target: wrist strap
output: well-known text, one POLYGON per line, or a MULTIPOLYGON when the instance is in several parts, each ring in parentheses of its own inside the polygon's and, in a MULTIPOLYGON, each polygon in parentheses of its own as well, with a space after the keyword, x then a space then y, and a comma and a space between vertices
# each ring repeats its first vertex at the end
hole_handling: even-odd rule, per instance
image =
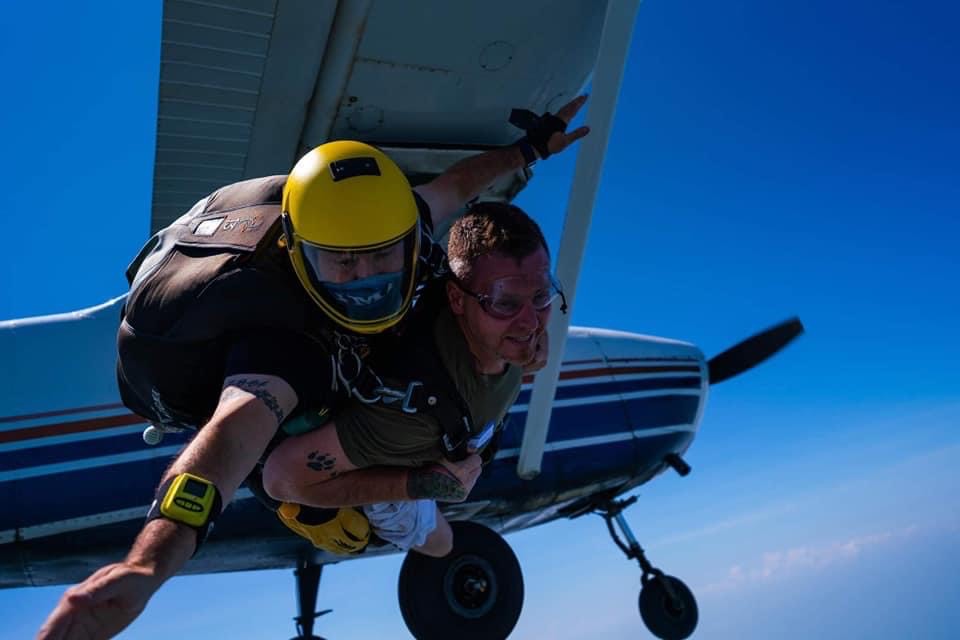
POLYGON ((222 510, 222 499, 219 491, 213 483, 199 476, 187 473, 168 477, 158 488, 146 517, 146 522, 162 518, 183 524, 193 529, 197 533, 195 550, 192 555, 196 555, 197 551, 211 530, 214 522, 222 510))
POLYGON ((566 131, 567 125, 562 119, 546 111, 543 115, 538 115, 531 111, 523 109, 513 109, 510 116, 509 123, 525 131, 526 135, 522 140, 534 148, 542 159, 548 158, 551 154, 548 147, 548 141, 554 133, 566 131))
POLYGON ((525 137, 518 140, 515 144, 518 148, 523 156, 526 166, 529 167, 536 163, 538 157, 533 147, 525 137))

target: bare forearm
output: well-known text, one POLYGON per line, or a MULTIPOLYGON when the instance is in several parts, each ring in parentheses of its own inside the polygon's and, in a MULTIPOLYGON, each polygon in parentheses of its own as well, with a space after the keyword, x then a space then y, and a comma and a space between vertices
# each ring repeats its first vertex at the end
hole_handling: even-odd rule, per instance
POLYGON ((418 193, 425 199, 430 207, 432 220, 435 226, 441 224, 501 177, 524 167, 526 163, 518 147, 512 145, 481 153, 464 159, 456 163, 432 181, 417 188, 418 193))
MULTIPOLYGON (((416 189, 429 205, 435 227, 439 225, 501 177, 524 167, 527 163, 518 145, 511 145, 472 156, 456 163, 434 180, 416 189)), ((564 128, 557 129, 548 124, 545 129, 541 128, 535 140, 528 137, 534 134, 528 130, 527 141, 533 145, 539 157, 544 157, 561 152, 573 143, 589 133, 589 127, 582 126, 571 132, 566 132, 564 128)), ((587 99, 585 95, 575 98, 557 110, 556 116, 564 127, 574 118, 587 99)))
MULTIPOLYGON (((283 397, 278 401, 274 395, 284 395, 286 383, 267 377, 235 377, 223 393, 215 414, 166 472, 165 479, 188 471, 199 475, 217 486, 224 505, 228 504, 237 487, 256 462, 276 428, 276 410, 288 411, 296 398, 283 397), (277 408, 282 401, 283 409, 277 408)), ((163 518, 148 521, 138 536, 127 557, 127 562, 147 569, 162 581, 173 575, 184 565, 194 552, 198 543, 196 531, 186 525, 163 518)))
POLYGON ((523 156, 518 147, 510 145, 463 159, 449 168, 446 174, 456 186, 458 198, 464 203, 476 197, 491 184, 499 178, 503 176, 526 166, 523 156))
POLYGON ((160 518, 149 522, 138 536, 126 558, 127 563, 149 569, 162 583, 177 572, 187 561, 195 550, 197 532, 184 525, 160 518))

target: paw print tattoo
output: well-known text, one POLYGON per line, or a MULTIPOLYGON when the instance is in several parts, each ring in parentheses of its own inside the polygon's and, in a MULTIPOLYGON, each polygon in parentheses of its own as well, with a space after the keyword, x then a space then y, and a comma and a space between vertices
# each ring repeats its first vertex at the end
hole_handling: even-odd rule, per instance
POLYGON ((317 451, 313 451, 307 455, 308 461, 307 466, 312 469, 318 471, 329 471, 334 467, 336 460, 334 456, 317 451))

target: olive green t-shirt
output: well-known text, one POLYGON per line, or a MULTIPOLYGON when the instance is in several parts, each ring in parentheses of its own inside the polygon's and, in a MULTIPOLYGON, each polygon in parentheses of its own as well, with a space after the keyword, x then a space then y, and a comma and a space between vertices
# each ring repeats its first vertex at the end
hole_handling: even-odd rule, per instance
MULTIPOLYGON (((382 465, 395 466, 418 466, 443 459, 444 451, 440 441, 443 431, 435 418, 421 413, 408 414, 399 409, 380 405, 364 405, 356 402, 350 404, 335 419, 338 438, 349 460, 358 467, 382 465)), ((501 421, 519 394, 522 378, 522 368, 509 364, 503 373, 496 375, 484 375, 477 372, 466 341, 451 311, 445 306, 434 323, 434 341, 442 361, 470 411, 474 430, 478 435, 492 423, 501 421)))

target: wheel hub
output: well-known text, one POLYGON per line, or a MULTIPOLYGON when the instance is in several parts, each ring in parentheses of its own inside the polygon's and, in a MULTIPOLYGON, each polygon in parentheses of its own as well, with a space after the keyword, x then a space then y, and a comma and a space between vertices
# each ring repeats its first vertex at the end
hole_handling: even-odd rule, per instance
POLYGON ((496 602, 498 590, 494 571, 487 561, 477 556, 467 555, 455 560, 447 570, 444 582, 444 591, 448 605, 459 615, 468 618, 478 618, 490 612, 496 602))
POLYGON ((463 586, 465 593, 472 597, 481 596, 485 593, 488 587, 488 583, 484 578, 474 577, 469 577, 464 581, 463 586))

